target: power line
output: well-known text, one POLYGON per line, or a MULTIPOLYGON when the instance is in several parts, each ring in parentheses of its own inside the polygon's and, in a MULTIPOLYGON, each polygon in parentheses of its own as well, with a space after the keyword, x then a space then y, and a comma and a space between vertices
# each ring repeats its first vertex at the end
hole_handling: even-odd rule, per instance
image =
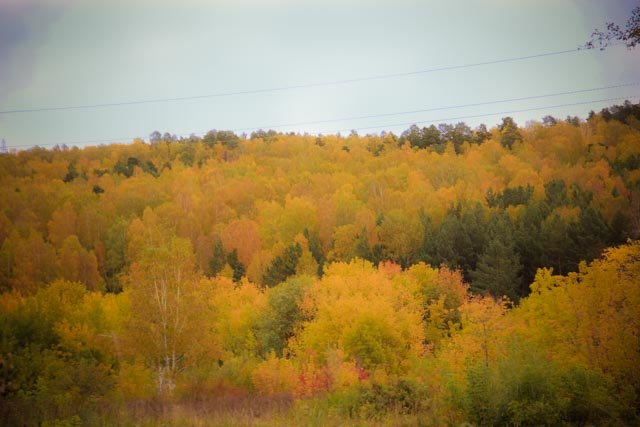
POLYGON ((420 109, 396 112, 338 118, 274 125, 255 126, 230 130, 235 131, 239 131, 255 129, 264 129, 303 125, 316 124, 374 118, 402 115, 445 110, 480 106, 503 103, 538 99, 583 93, 640 85, 640 82, 633 82, 601 87, 546 94, 498 100, 488 101, 475 103, 420 109))
MULTIPOLYGON (((497 100, 456 106, 441 107, 403 112, 378 114, 374 115, 332 119, 257 127, 250 127, 229 129, 234 132, 262 128, 270 128, 322 123, 388 116, 459 108, 471 106, 477 106, 523 100, 528 100, 579 93, 589 92, 606 89, 640 85, 638 82, 565 92, 501 100, 497 100)), ((473 118, 486 117, 495 115, 508 114, 562 107, 582 105, 603 102, 617 101, 623 99, 632 99, 640 96, 636 95, 586 101, 523 109, 480 114, 435 119, 431 120, 396 123, 378 126, 355 127, 335 130, 322 133, 334 133, 354 130, 375 129, 416 124, 443 122, 473 118)), ((130 136, 118 138, 75 141, 63 141, 38 145, 30 144, 11 145, 7 148, 34 147, 39 146, 43 147, 59 145, 75 145, 95 143, 112 143, 139 138, 130 136)), ((201 136, 209 131, 203 131, 177 135, 178 137, 201 136)))
POLYGON ((234 96, 292 90, 327 86, 396 78, 461 69, 504 63, 523 61, 533 59, 586 51, 586 49, 576 48, 551 52, 522 56, 466 64, 447 66, 397 73, 375 75, 356 78, 318 82, 276 87, 215 93, 200 95, 166 98, 157 98, 142 100, 135 100, 115 102, 65 106, 40 107, 1 110, 0 114, 17 114, 68 110, 89 109, 114 107, 145 104, 162 103, 211 98, 234 96))
POLYGON ((485 117, 500 115, 534 111, 571 106, 585 105, 603 102, 609 102, 623 100, 623 99, 627 100, 636 98, 640 98, 640 94, 637 95, 627 96, 578 102, 573 103, 559 104, 548 106, 523 109, 470 115, 435 119, 431 120, 408 122, 388 124, 380 126, 371 126, 339 129, 326 132, 330 134, 354 130, 379 129, 400 126, 408 126, 422 124, 441 122, 450 122, 456 120, 485 117))

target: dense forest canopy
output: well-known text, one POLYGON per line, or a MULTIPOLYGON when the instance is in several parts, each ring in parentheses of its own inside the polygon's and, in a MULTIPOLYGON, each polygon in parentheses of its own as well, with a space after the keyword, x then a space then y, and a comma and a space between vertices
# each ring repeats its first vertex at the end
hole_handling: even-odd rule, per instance
POLYGON ((97 422, 104 410, 129 402, 161 402, 226 395, 284 396, 336 416, 377 417, 390 412, 409 417, 427 413, 433 424, 469 421, 478 425, 637 422, 640 397, 638 313, 640 309, 640 195, 640 105, 627 103, 590 114, 589 119, 547 117, 522 127, 508 116, 494 129, 461 123, 411 127, 400 135, 306 135, 261 131, 246 135, 213 130, 202 137, 179 138, 155 131, 147 142, 80 148, 33 149, 0 155, 0 390, 4 422, 97 422))
POLYGON ((80 148, 33 149, 2 156, 0 235, 2 265, 0 289, 29 293, 57 278, 81 282, 90 290, 121 291, 123 277, 133 262, 130 246, 145 216, 154 215, 167 233, 189 240, 198 271, 210 277, 223 273, 237 281, 245 276, 253 283, 270 287, 295 274, 298 264, 315 263, 312 273, 321 277, 324 264, 361 258, 376 264, 387 260, 406 268, 419 262, 461 270, 474 289, 517 298, 525 295, 538 267, 552 267, 560 274, 576 270, 580 261, 595 259, 603 249, 640 236, 638 202, 640 152, 637 141, 640 124, 640 106, 629 103, 593 113, 586 122, 570 117, 562 121, 547 115, 542 122, 520 127, 508 116, 491 132, 483 124, 474 130, 464 123, 410 127, 398 137, 392 134, 335 136, 316 136, 257 131, 246 137, 227 131, 211 131, 203 137, 178 138, 155 131, 148 142, 80 148), (506 282, 490 285, 484 278, 504 275, 506 282), (496 265, 497 257, 510 260, 509 264, 496 265))

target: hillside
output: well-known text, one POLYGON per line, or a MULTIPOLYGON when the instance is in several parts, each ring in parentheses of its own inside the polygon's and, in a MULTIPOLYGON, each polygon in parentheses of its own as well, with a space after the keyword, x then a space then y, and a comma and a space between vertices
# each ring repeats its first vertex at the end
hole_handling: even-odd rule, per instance
POLYGON ((591 114, 588 120, 552 118, 519 126, 508 116, 494 129, 457 124, 409 128, 400 135, 305 135, 260 131, 245 136, 222 130, 184 139, 156 132, 146 141, 81 148, 33 149, 0 155, 0 417, 6 425, 47 421, 85 424, 196 423, 296 424, 366 422, 436 425, 470 422, 479 425, 542 425, 638 422, 640 402, 640 335, 637 314, 640 310, 640 106, 628 103, 591 114))

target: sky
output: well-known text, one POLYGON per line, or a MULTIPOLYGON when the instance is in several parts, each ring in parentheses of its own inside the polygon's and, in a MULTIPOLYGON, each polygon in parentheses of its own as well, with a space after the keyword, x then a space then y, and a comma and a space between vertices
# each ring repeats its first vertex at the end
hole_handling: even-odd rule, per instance
POLYGON ((588 112, 628 100, 640 101, 640 48, 631 51, 620 45, 603 50, 577 50, 596 28, 604 28, 607 22, 625 23, 638 0, 422 0, 210 0, 0 0, 0 135, 9 147, 22 148, 63 144, 79 146, 146 138, 155 130, 179 135, 202 134, 211 129, 229 129, 248 133, 259 128, 324 134, 356 130, 360 134, 388 131, 400 133, 414 122, 422 126, 441 122, 496 125, 509 114, 521 125, 546 115, 587 117, 588 112), (532 56, 561 51, 569 52, 514 61, 420 73, 413 72, 532 56), (122 105, 51 110, 47 108, 126 103, 122 105), (552 96, 541 96, 621 85, 627 86, 552 96), (126 104, 130 102, 186 97, 182 100, 126 104), (367 77, 397 75, 377 80, 367 77), (236 95, 201 97, 227 93, 236 95), (530 99, 495 103, 518 98, 530 99))

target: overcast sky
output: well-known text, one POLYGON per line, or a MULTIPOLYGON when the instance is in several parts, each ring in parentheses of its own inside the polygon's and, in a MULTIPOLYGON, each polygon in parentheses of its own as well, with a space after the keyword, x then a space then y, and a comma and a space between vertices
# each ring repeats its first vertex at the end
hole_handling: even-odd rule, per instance
MULTIPOLYGON (((611 21, 624 23, 638 0, 479 0, 421 1, 399 0, 378 1, 342 0, 175 0, 0 0, 0 111, 114 103, 266 89, 407 72, 569 50, 585 43, 592 31, 611 21)), ((414 122, 428 125, 430 120, 495 125, 504 115, 511 115, 521 124, 548 114, 563 117, 569 114, 580 116, 622 100, 563 107, 550 106, 621 97, 639 101, 640 85, 495 104, 353 120, 274 127, 280 125, 455 106, 640 82, 640 47, 632 52, 620 46, 603 50, 579 51, 506 63, 323 86, 169 102, 23 113, 0 113, 0 138, 5 138, 9 146, 25 146, 108 140, 128 141, 135 137, 145 138, 154 130, 182 135, 216 129, 252 130, 260 127, 288 131, 332 133, 356 128, 360 134, 385 130, 400 132, 414 122), (455 118, 491 113, 497 115, 460 119, 455 118), (540 107, 549 107, 518 113, 509 112, 540 107)))

